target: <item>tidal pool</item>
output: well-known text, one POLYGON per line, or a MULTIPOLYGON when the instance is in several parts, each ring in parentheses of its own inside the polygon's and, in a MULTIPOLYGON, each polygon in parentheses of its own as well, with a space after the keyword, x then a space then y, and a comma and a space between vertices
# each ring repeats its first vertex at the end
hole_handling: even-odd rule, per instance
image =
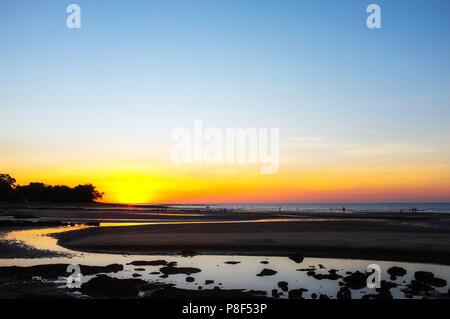
MULTIPOLYGON (((0 259, 0 266, 18 266, 23 267, 47 264, 66 264, 98 266, 104 266, 112 264, 120 264, 124 266, 123 270, 113 273, 107 273, 110 277, 122 279, 138 278, 147 282, 171 284, 178 288, 196 290, 217 287, 221 289, 239 289, 256 292, 270 297, 274 295, 280 298, 288 298, 290 290, 305 289, 301 296, 305 298, 315 298, 321 295, 334 299, 344 283, 344 278, 357 271, 365 273, 368 265, 375 264, 381 268, 381 280, 394 284, 390 291, 394 298, 448 298, 450 275, 450 267, 444 265, 387 261, 327 258, 305 258, 299 263, 287 257, 226 255, 197 255, 190 257, 175 255, 152 255, 93 253, 75 251, 59 246, 56 239, 48 235, 56 233, 75 230, 93 226, 78 225, 71 227, 58 227, 31 229, 12 231, 3 235, 2 240, 11 241, 39 250, 46 250, 63 254, 63 256, 48 258, 16 258, 0 259), (426 271, 445 281, 445 285, 441 284, 428 290, 413 295, 408 287, 415 279, 416 271, 426 271), (164 276, 161 272, 162 265, 133 265, 132 262, 162 260, 180 267, 193 267, 201 270, 196 273, 187 274, 181 273, 164 276), (406 274, 393 279, 387 270, 395 266, 406 269, 406 274), (266 276, 257 276, 265 269, 275 271, 266 276)), ((378 294, 376 290, 365 287, 360 289, 351 289, 351 297, 356 300, 366 295, 378 294)), ((61 277, 57 280, 61 288, 66 286, 66 277, 61 277)), ((97 275, 91 275, 82 277, 83 284, 97 275)))

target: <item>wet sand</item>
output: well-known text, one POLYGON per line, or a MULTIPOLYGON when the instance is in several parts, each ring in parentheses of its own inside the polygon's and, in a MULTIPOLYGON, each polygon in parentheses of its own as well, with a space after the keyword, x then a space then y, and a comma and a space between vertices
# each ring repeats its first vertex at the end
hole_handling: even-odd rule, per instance
POLYGON ((298 218, 294 221, 286 222, 263 222, 194 224, 172 224, 93 228, 58 234, 59 244, 67 248, 78 250, 98 252, 128 253, 137 252, 147 254, 163 253, 190 254, 222 254, 287 256, 295 252, 310 257, 331 257, 365 259, 391 260, 432 263, 450 264, 450 223, 448 219, 400 220, 349 218, 339 218, 325 219, 321 216, 314 218, 298 218))
POLYGON ((82 206, 60 205, 44 205, 0 207, 0 216, 14 216, 14 220, 52 221, 99 222, 128 223, 132 222, 181 223, 115 227, 96 227, 56 234, 60 245, 69 249, 96 252, 155 254, 222 254, 286 256, 295 253, 311 257, 331 257, 365 259, 391 260, 415 262, 450 264, 450 215, 446 213, 408 212, 277 212, 226 211, 203 208, 177 208, 161 206, 147 207, 116 205, 86 205, 82 206), (275 221, 289 218, 289 222, 275 221))

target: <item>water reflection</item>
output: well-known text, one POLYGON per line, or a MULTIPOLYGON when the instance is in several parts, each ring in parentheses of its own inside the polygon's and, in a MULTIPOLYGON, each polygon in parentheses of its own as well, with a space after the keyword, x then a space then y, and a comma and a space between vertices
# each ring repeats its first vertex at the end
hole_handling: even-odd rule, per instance
MULTIPOLYGON (((302 294, 306 298, 311 298, 312 294, 325 295, 334 299, 342 281, 343 280, 317 279, 303 269, 315 269, 315 274, 329 274, 330 269, 335 269, 338 275, 345 276, 347 272, 366 271, 367 266, 374 263, 379 265, 382 271, 381 279, 398 284, 391 292, 394 298, 405 298, 403 288, 414 279, 414 273, 419 270, 432 272, 434 276, 447 280, 447 286, 436 288, 436 292, 445 293, 449 290, 450 274, 450 266, 414 263, 349 259, 315 258, 305 258, 300 264, 286 257, 248 256, 214 255, 198 255, 191 257, 184 257, 176 255, 126 255, 98 253, 87 253, 70 250, 59 246, 56 239, 48 235, 55 233, 81 229, 93 226, 78 225, 73 227, 64 227, 33 229, 14 231, 10 232, 3 236, 3 240, 19 241, 25 245, 38 249, 66 253, 63 257, 25 259, 27 258, 0 259, 0 266, 27 266, 62 263, 98 266, 104 266, 115 263, 124 265, 124 270, 107 275, 122 279, 137 277, 145 281, 175 284, 176 288, 193 289, 207 289, 217 286, 223 289, 239 289, 259 291, 264 291, 268 296, 272 296, 272 290, 276 289, 281 298, 288 298, 288 293, 279 287, 279 282, 286 282, 289 290, 303 288, 308 290, 302 294), (187 274, 176 274, 170 275, 166 278, 161 277, 160 266, 142 265, 136 266, 129 263, 136 261, 151 261, 153 260, 164 260, 168 262, 176 262, 178 267, 191 267, 200 268, 200 272, 189 275, 194 281, 186 281, 187 274), (407 274, 392 281, 387 271, 392 266, 399 266, 407 269, 407 274), (270 269, 276 271, 275 275, 261 277, 256 275, 264 269, 270 269), (230 261, 235 261, 240 263, 226 263, 230 261)), ((376 293, 374 289, 365 288, 352 291, 352 298, 360 298, 366 294, 376 293)), ((89 280, 95 276, 84 276, 84 282, 89 280)), ((62 286, 65 281, 61 278, 62 286)))

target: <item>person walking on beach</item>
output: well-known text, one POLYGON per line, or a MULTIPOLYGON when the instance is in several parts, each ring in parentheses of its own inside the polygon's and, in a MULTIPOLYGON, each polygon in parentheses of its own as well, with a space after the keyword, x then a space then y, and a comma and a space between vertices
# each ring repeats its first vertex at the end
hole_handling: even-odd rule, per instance
POLYGON ((343 208, 343 212, 344 214, 346 210, 344 206, 343 208))

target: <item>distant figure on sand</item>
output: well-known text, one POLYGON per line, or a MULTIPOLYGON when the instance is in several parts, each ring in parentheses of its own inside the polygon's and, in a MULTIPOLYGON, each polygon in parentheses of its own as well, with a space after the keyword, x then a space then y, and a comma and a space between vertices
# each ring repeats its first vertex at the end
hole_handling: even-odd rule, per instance
POLYGON ((344 206, 343 209, 344 214, 346 210, 344 206))

